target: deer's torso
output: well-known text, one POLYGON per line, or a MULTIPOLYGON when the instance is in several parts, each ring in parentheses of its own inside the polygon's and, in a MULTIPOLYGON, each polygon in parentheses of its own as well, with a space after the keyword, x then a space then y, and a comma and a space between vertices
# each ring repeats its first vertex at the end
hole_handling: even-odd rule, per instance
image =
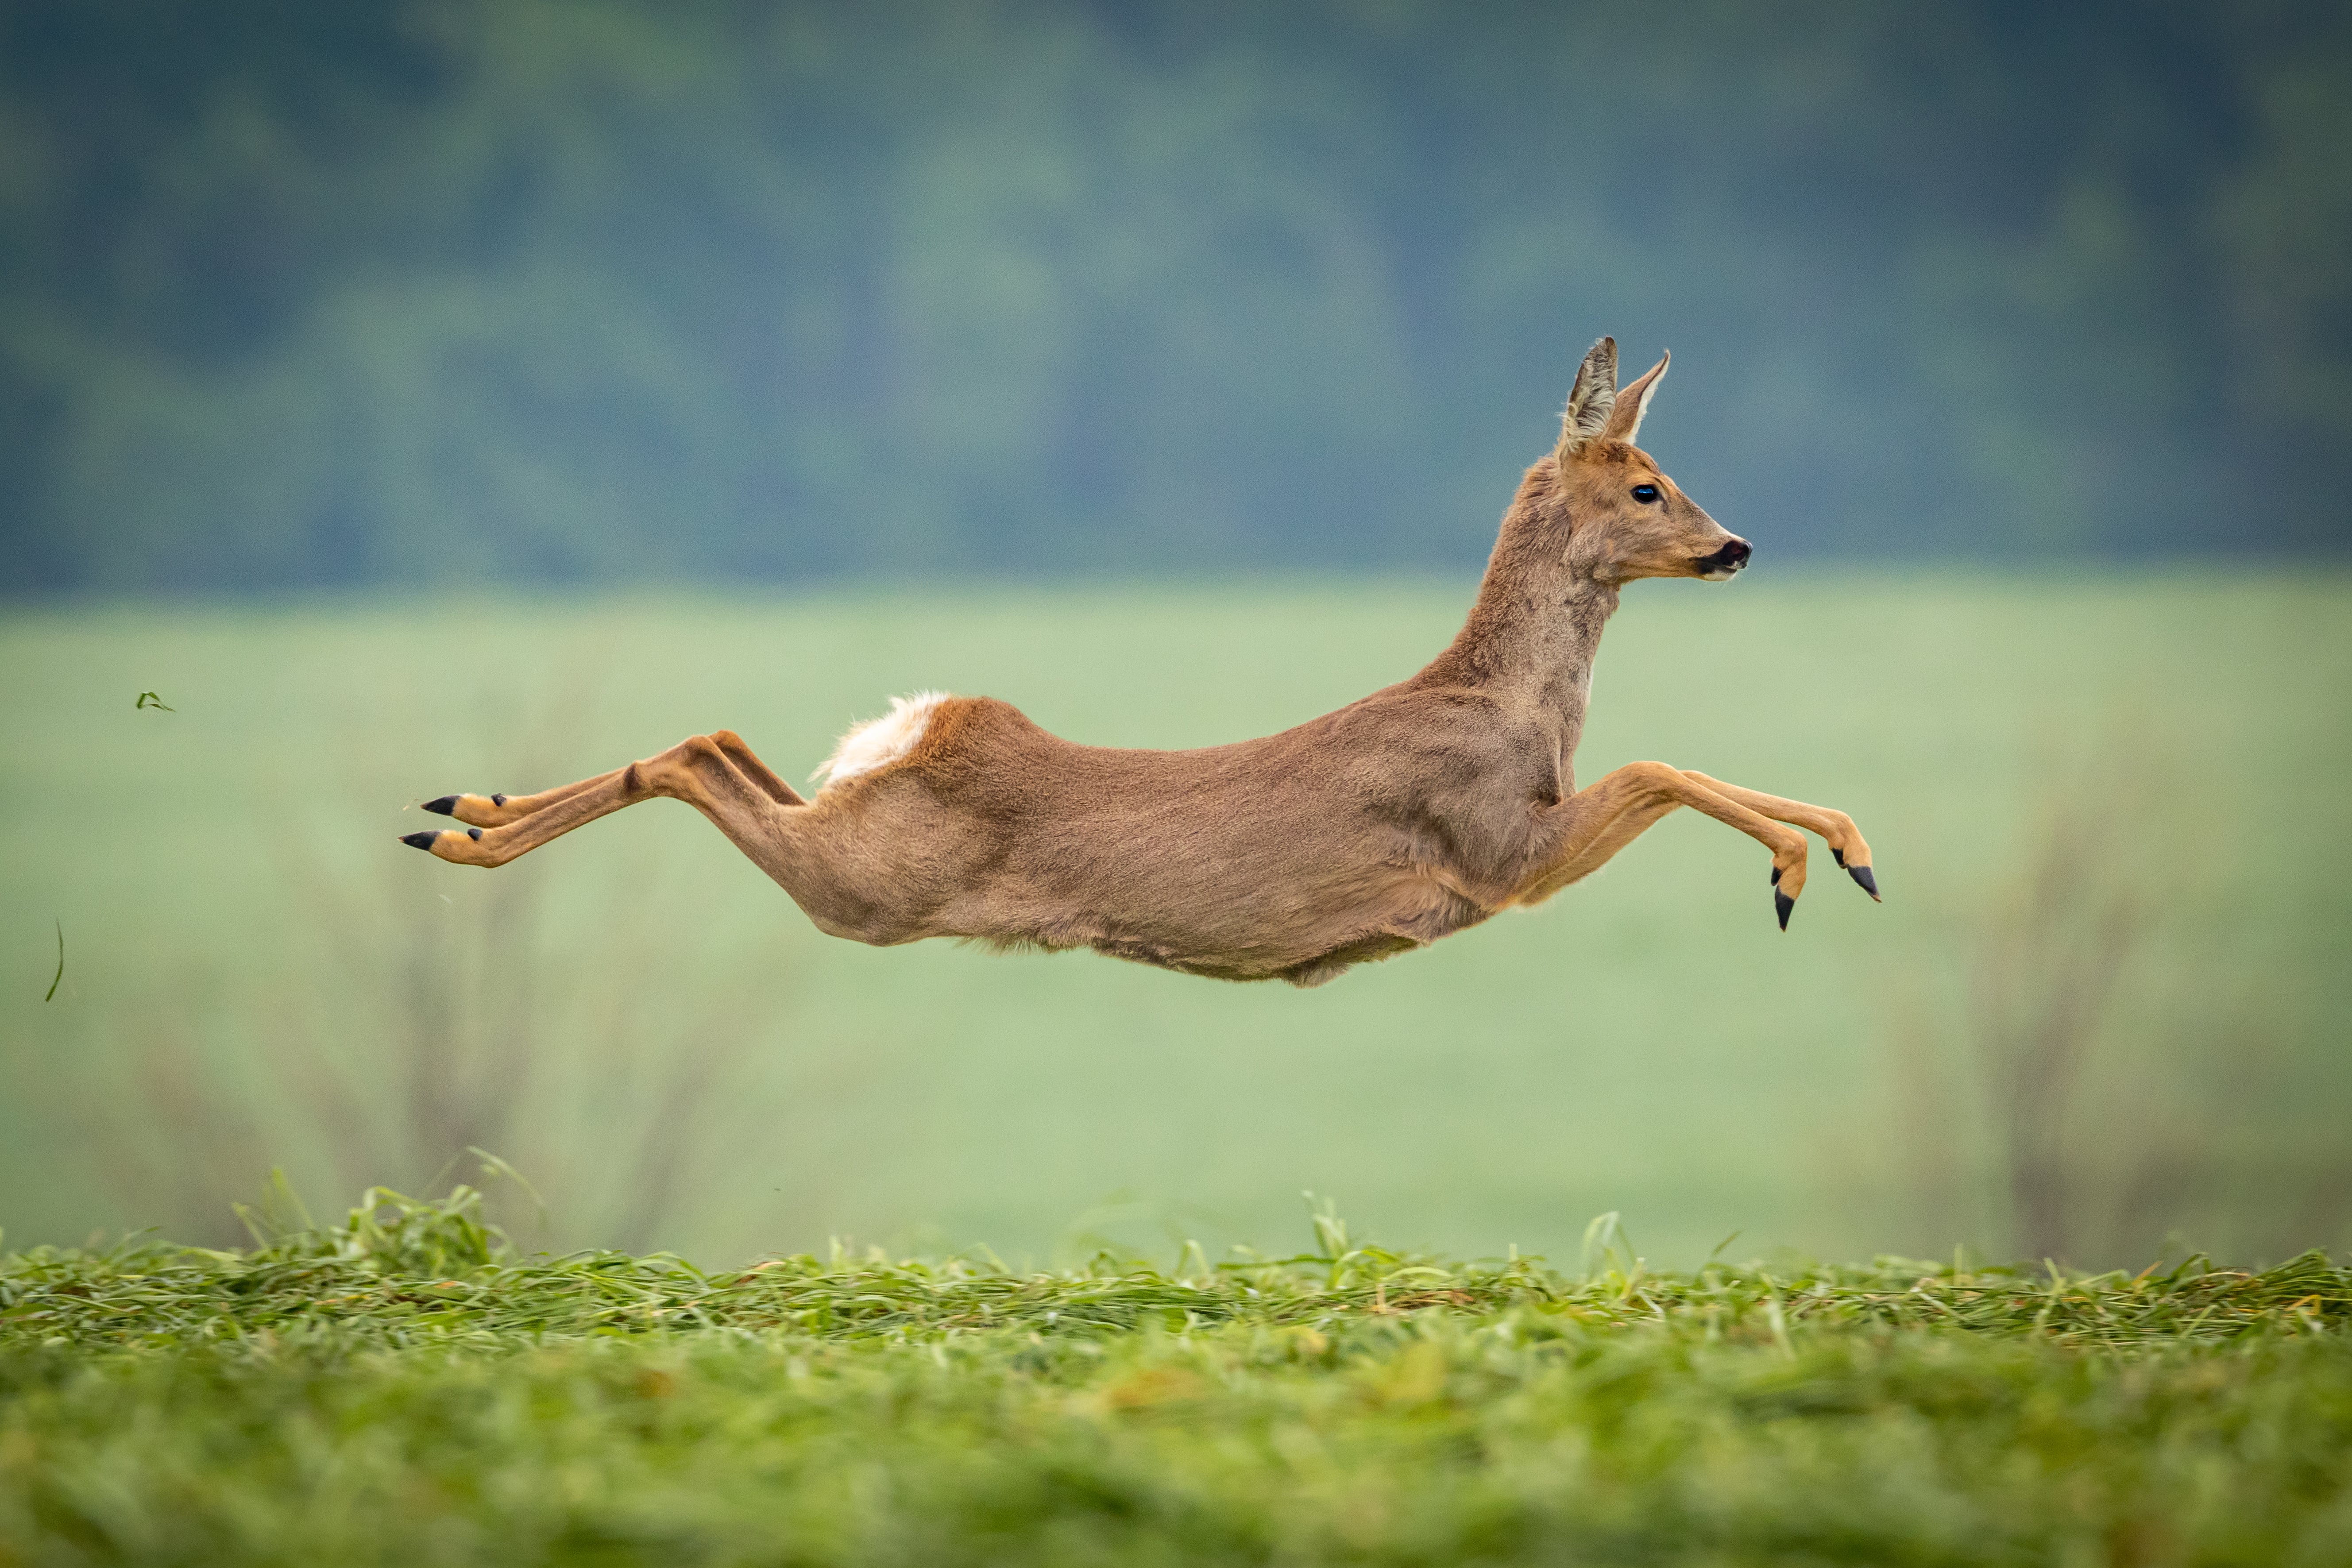
POLYGON ((1480 690, 1415 680, 1274 736, 1201 750, 1168 752, 1086 747, 1051 735, 1003 701, 955 698, 940 704, 912 749, 887 767, 826 789, 818 807, 865 815, 869 841, 892 846, 835 894, 802 900, 821 925, 873 942, 949 935, 1007 945, 1084 948, 1222 978, 1328 979, 1349 963, 1422 945, 1486 919, 1512 902, 1542 856, 1544 811, 1571 791, 1572 725, 1537 706, 1521 712, 1480 690))

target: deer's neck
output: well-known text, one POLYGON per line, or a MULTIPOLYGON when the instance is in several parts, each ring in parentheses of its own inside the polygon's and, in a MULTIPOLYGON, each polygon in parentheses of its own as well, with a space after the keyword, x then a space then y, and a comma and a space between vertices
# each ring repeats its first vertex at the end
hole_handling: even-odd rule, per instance
POLYGON ((1476 687, 1511 712, 1554 731, 1563 762, 1573 750, 1584 719, 1592 666, 1603 629, 1619 601, 1614 587, 1561 573, 1538 574, 1490 569, 1469 618, 1449 648, 1428 668, 1427 677, 1447 684, 1476 687))

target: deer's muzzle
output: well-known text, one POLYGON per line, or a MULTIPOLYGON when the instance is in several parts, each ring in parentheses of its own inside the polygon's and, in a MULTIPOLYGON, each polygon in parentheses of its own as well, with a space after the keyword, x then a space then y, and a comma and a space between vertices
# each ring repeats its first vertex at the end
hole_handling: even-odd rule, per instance
POLYGON ((1746 541, 1734 537, 1714 552, 1697 559, 1694 563, 1697 574, 1708 581, 1724 581, 1745 566, 1752 552, 1751 547, 1746 541))

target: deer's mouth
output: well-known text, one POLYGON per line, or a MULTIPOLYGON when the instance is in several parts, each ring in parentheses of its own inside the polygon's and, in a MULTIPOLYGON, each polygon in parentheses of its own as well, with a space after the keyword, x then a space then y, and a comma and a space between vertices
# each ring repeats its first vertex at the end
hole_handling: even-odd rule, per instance
POLYGON ((1726 581, 1745 566, 1752 552, 1751 547, 1743 540, 1733 538, 1714 552, 1698 558, 1693 563, 1696 574, 1706 581, 1726 581))

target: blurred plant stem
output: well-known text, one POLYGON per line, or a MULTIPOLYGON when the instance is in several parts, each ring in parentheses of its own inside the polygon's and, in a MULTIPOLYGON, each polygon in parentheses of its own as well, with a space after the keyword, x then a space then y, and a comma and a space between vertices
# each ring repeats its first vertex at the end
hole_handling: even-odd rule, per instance
MULTIPOLYGON (((1991 1119, 2015 1252, 2032 1258, 2068 1258, 2093 1240, 2083 1228, 2091 1175, 2070 1136, 2092 1047, 2109 1019, 2118 979, 2149 936, 2148 904, 2135 883, 2129 840, 2145 824, 2112 795, 2076 792, 2052 802, 2032 858, 2015 886, 2001 899, 1970 960, 1965 1025, 1991 1119)), ((2111 779, 2124 771, 2101 769, 2111 779)))
POLYGON ((1890 1042, 1899 1167, 1907 1173, 1912 1226, 1975 1243, 1998 1255, 2097 1266, 2190 1247, 2256 1260, 2300 1251, 2346 1223, 2352 1156, 2293 1174, 2305 1188, 2285 1195, 2252 1129, 2281 1055, 2260 995, 2224 994, 2189 1008, 2168 964, 2167 900, 2194 900, 2202 870, 2185 847, 2199 841, 2168 816, 2190 793, 2171 787, 2166 763, 2183 752, 2147 733, 2118 728, 2075 766, 2051 765, 2021 861, 1996 886, 1957 953, 1953 989, 1918 980, 1901 1001, 1890 1042), (2244 1202, 2255 1186, 2268 1188, 2262 1203, 2244 1202))

